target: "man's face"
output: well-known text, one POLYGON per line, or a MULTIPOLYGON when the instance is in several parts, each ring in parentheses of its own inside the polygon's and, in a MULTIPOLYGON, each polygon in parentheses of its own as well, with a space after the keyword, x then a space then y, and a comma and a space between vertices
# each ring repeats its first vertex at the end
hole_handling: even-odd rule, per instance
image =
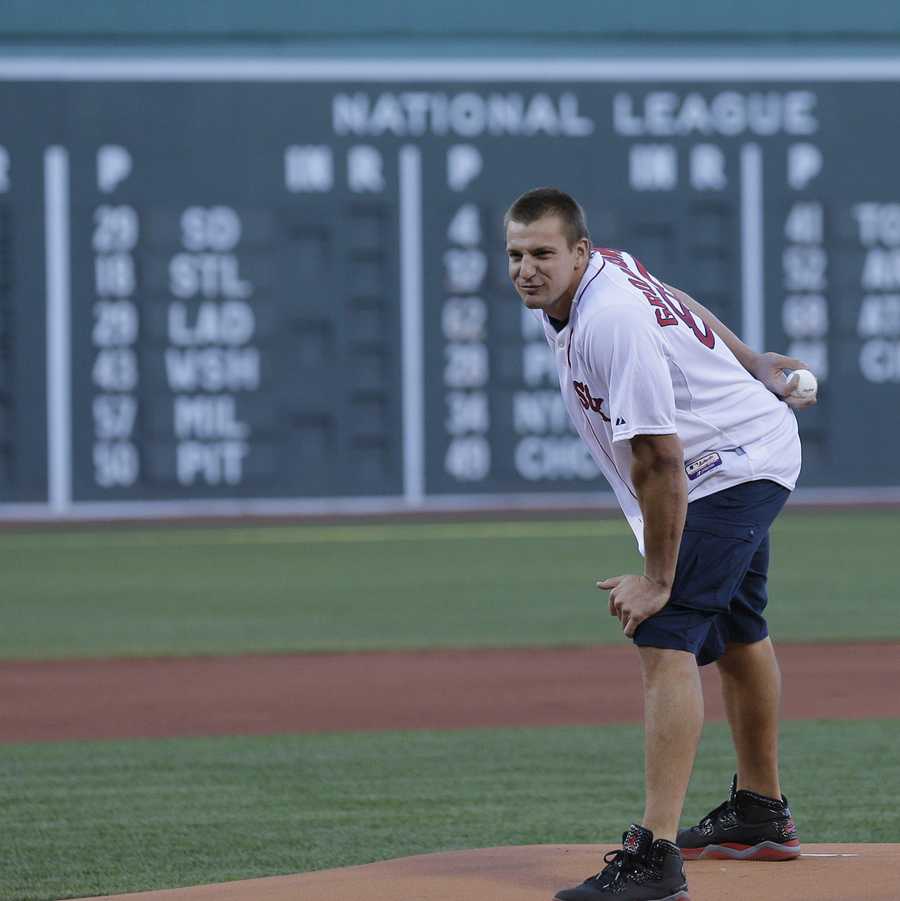
POLYGON ((507 251, 510 278, 527 308, 542 310, 555 318, 567 319, 572 299, 582 276, 590 251, 589 241, 583 238, 569 248, 561 218, 553 213, 528 224, 512 220, 507 225, 507 251))

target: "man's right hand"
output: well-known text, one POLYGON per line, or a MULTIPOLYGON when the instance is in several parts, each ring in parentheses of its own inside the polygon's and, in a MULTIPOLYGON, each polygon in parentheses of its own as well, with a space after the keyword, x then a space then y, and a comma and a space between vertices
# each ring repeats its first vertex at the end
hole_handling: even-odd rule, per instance
POLYGON ((798 359, 771 352, 757 354, 749 370, 756 379, 762 382, 765 386, 794 410, 799 410, 814 405, 816 401, 815 397, 794 397, 790 395, 797 385, 797 378, 792 375, 790 378, 785 375, 784 370, 810 369, 807 364, 798 359))

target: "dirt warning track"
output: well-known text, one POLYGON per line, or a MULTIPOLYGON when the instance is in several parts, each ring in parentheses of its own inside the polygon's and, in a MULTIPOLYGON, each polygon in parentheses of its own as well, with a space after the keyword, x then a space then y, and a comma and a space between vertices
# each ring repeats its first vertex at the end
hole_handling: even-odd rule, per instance
MULTIPOLYGON (((442 651, 45 662, 0 662, 0 742, 12 742, 379 730, 595 724, 640 721, 642 707, 637 655, 629 645, 586 648, 442 651)), ((826 645, 779 645, 778 650, 784 676, 784 719, 860 719, 900 717, 900 642, 826 645)), ((723 718, 714 666, 703 669, 707 720, 723 718)))

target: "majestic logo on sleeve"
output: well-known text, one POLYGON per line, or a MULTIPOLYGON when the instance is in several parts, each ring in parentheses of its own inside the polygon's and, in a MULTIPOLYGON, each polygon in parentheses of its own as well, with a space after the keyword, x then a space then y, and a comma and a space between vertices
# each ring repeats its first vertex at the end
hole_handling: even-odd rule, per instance
POLYGON ((576 393, 583 408, 599 414, 605 422, 610 422, 610 417, 605 414, 602 409, 603 398, 593 398, 588 387, 584 382, 573 381, 573 386, 576 393))

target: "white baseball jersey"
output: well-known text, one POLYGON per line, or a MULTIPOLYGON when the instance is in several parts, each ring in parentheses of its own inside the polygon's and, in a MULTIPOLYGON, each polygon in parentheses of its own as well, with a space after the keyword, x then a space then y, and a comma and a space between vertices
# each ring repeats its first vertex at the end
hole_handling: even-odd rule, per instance
POLYGON ((678 434, 684 448, 689 501, 750 480, 769 479, 792 490, 800 471, 801 451, 794 412, 745 370, 722 339, 686 308, 637 259, 622 251, 599 249, 594 251, 574 298, 567 325, 558 334, 545 315, 540 313, 547 339, 554 350, 562 394, 572 422, 613 489, 643 553, 643 520, 631 476, 632 458, 630 441, 635 435, 678 434))

